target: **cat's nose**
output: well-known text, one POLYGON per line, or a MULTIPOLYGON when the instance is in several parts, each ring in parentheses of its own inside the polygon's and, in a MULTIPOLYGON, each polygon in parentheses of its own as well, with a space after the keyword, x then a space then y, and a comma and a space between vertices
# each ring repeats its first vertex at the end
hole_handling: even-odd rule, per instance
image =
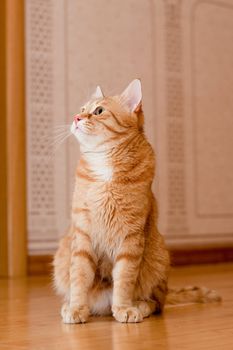
POLYGON ((74 116, 74 120, 76 124, 81 120, 81 116, 77 114, 77 115, 74 116))

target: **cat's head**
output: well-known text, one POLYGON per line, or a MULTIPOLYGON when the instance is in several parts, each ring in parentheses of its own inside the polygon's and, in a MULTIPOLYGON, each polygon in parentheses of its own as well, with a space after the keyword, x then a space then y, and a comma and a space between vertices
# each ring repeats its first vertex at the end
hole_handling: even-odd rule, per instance
POLYGON ((94 151, 95 150, 107 150, 136 132, 142 132, 143 128, 143 115, 141 107, 142 93, 140 80, 134 79, 123 92, 122 94, 111 97, 105 97, 99 85, 91 98, 81 109, 80 113, 75 116, 71 127, 71 131, 79 141, 82 149, 94 151))

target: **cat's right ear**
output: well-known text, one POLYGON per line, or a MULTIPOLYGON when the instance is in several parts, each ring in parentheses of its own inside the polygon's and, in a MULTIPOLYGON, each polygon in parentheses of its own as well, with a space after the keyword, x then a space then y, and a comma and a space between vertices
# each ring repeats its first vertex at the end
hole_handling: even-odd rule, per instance
POLYGON ((134 112, 137 113, 137 111, 141 108, 142 94, 141 81, 138 79, 134 79, 123 92, 120 96, 121 103, 130 111, 130 113, 134 112))
POLYGON ((104 98, 104 95, 100 87, 101 86, 97 86, 96 90, 95 91, 92 95, 91 98, 93 99, 97 99, 104 98))

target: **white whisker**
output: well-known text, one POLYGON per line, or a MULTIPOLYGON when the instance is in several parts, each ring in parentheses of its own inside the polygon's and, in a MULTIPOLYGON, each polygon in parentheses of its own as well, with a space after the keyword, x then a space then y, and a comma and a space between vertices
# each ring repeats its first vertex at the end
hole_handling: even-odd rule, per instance
POLYGON ((70 132, 70 129, 66 128, 66 130, 58 130, 52 134, 53 133, 48 133, 48 134, 41 137, 41 141, 42 140, 48 143, 49 141, 53 141, 59 137, 60 136, 64 135, 69 132, 70 132))
POLYGON ((49 158, 53 158, 51 157, 54 156, 56 152, 61 145, 71 134, 70 130, 69 132, 62 136, 60 136, 60 138, 55 141, 51 147, 51 151, 49 155, 49 158))
POLYGON ((54 131, 62 129, 66 130, 64 129, 70 128, 70 124, 66 124, 66 125, 55 126, 53 129, 54 131))
POLYGON ((53 138, 51 144, 50 142, 50 147, 54 147, 58 142, 66 136, 70 134, 70 131, 66 131, 66 132, 61 133, 53 138))

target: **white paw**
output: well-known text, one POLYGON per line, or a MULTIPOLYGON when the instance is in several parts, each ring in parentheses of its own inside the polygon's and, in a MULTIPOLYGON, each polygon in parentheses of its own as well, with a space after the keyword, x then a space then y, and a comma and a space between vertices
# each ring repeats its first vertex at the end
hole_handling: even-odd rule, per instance
POLYGON ((143 317, 141 311, 136 307, 115 306, 114 306, 113 305, 112 312, 113 310, 113 315, 116 320, 123 323, 134 323, 141 322, 143 321, 143 317))
POLYGON ((64 323, 72 324, 77 323, 83 323, 87 322, 89 315, 89 309, 87 305, 81 306, 71 306, 67 303, 65 303, 62 307, 61 311, 61 315, 64 323))

